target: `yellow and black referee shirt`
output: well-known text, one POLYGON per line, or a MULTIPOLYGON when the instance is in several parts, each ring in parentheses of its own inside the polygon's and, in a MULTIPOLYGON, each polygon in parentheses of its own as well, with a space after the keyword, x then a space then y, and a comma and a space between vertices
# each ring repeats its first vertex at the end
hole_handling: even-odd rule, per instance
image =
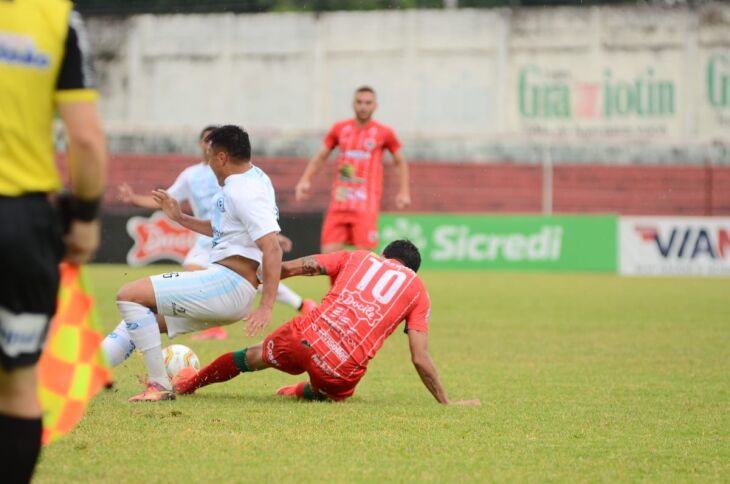
POLYGON ((55 108, 58 103, 96 100, 94 76, 88 39, 80 16, 72 8, 71 2, 64 0, 0 0, 0 196, 15 196, 35 192, 53 192, 62 186, 55 164, 52 128, 55 108))

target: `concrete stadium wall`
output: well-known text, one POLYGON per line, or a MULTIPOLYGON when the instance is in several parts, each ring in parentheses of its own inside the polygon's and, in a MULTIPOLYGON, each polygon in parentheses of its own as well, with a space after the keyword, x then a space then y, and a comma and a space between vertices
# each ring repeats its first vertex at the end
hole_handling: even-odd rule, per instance
MULTIPOLYGON (((608 213, 626 215, 730 215, 730 166, 610 166, 565 164, 554 166, 552 173, 552 212, 557 214, 574 213, 608 213)), ((411 212, 496 213, 543 213, 543 168, 537 165, 500 163, 494 164, 454 163, 423 161, 411 168, 413 206, 411 212)), ((179 155, 113 155, 111 162, 110 180, 105 199, 106 210, 129 211, 116 200, 115 186, 128 181, 137 192, 147 192, 153 188, 169 186, 182 168, 195 162, 195 158, 179 155)), ((328 204, 329 187, 335 171, 331 165, 314 180, 312 199, 303 204, 293 199, 293 188, 306 163, 304 158, 257 158, 256 163, 270 175, 277 191, 277 201, 281 212, 286 215, 323 212, 328 204)), ((385 212, 396 212, 394 205, 397 178, 392 165, 386 165, 382 208, 385 212)))
POLYGON ((351 91, 363 83, 377 88, 381 104, 376 117, 394 127, 405 143, 405 154, 412 159, 432 160, 537 162, 549 157, 551 163, 688 164, 730 164, 730 31, 730 4, 718 3, 696 8, 604 7, 474 10, 425 10, 304 14, 134 16, 122 19, 89 18, 90 36, 96 48, 102 98, 101 107, 113 149, 118 152, 194 152, 195 137, 202 124, 230 122, 245 125, 253 135, 255 151, 262 155, 308 157, 319 147, 322 135, 334 120, 350 116, 351 91))

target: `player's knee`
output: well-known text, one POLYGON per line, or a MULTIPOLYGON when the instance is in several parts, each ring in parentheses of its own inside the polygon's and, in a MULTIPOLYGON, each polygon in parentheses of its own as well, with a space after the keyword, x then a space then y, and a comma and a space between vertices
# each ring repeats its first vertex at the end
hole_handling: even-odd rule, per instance
POLYGON ((130 302, 134 302, 133 300, 134 292, 130 284, 126 284, 120 288, 117 292, 116 297, 116 301, 119 302, 123 301, 130 302))
POLYGON ((141 304, 146 306, 149 302, 149 296, 146 289, 149 284, 145 284, 146 281, 142 280, 140 281, 136 281, 123 285, 118 291, 116 297, 116 302, 131 302, 141 304))

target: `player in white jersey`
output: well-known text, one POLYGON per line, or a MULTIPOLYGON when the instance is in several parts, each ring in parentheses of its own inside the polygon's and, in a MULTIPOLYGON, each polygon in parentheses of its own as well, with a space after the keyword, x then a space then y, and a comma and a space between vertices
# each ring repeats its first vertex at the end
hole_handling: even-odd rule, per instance
MULTIPOLYGON (((172 185, 168 188, 167 192, 179 201, 188 201, 195 216, 202 219, 211 219, 211 200, 220 189, 218 182, 205 157, 206 144, 204 138, 218 126, 207 126, 201 131, 198 142, 203 157, 201 162, 186 168, 180 173, 172 185)), ((209 254, 212 247, 212 238, 199 234, 195 245, 188 253, 182 265, 185 270, 196 270, 206 268, 209 264, 209 254)), ((159 206, 151 195, 143 195, 135 193, 128 183, 124 183, 118 187, 118 194, 121 201, 151 210, 159 210, 159 206)))
POLYGON ((153 195, 157 203, 171 219, 190 229, 213 238, 209 267, 203 270, 171 273, 144 278, 125 285, 117 293, 117 305, 125 323, 123 328, 116 327, 117 338, 125 339, 142 352, 148 372, 146 390, 129 401, 150 401, 169 400, 175 397, 163 363, 160 332, 165 332, 171 337, 217 325, 229 324, 244 319, 248 335, 257 334, 269 324, 279 282, 282 251, 279 242, 278 211, 273 187, 268 176, 250 162, 250 145, 247 133, 237 126, 222 126, 207 135, 210 166, 223 189, 213 198, 212 220, 204 220, 182 213, 177 200, 164 190, 155 190, 153 195), (258 285, 263 285, 262 296, 258 308, 251 310, 258 285))
MULTIPOLYGON (((168 194, 179 201, 188 201, 196 218, 207 220, 211 219, 212 199, 220 189, 217 179, 206 159, 206 146, 205 137, 218 126, 207 126, 201 131, 198 142, 202 156, 202 161, 183 170, 167 190, 168 194)), ((212 248, 212 238, 199 233, 194 247, 187 254, 182 264, 184 270, 188 271, 204 269, 210 265, 210 252, 212 248)), ((116 333, 112 332, 104 342, 103 347, 111 365, 116 366, 134 351, 134 346, 122 345, 123 341, 116 338, 116 333)), ((313 301, 302 297, 284 284, 280 284, 277 290, 277 301, 288 305, 304 314, 317 304, 313 301)), ((137 194, 126 182, 118 187, 120 201, 151 210, 159 210, 159 206, 152 196, 137 194)), ((225 339, 227 335, 226 330, 219 326, 213 326, 196 335, 193 339, 225 339)), ((292 249, 292 241, 280 234, 280 243, 285 253, 292 249)))

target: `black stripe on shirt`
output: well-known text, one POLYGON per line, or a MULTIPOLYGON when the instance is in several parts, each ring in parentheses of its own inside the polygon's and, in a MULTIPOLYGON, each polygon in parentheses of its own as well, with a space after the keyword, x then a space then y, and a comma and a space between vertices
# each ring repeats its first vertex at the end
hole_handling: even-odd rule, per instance
POLYGON ((95 73, 93 63, 93 57, 90 45, 84 24, 81 16, 75 11, 71 11, 69 18, 69 23, 64 54, 56 86, 56 90, 86 89, 95 87, 95 73))

